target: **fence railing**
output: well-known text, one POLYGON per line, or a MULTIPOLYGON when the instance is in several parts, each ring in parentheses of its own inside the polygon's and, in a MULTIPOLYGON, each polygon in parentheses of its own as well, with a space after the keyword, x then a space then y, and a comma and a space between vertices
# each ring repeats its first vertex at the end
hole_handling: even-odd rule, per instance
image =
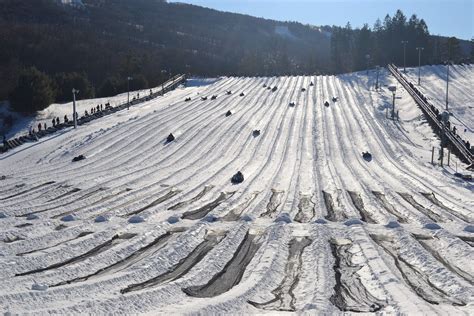
POLYGON ((458 156, 463 161, 471 165, 474 163, 474 155, 467 148, 460 136, 454 133, 442 122, 438 119, 438 115, 434 111, 435 107, 427 101, 427 99, 419 90, 415 88, 413 84, 407 80, 395 65, 389 64, 388 69, 392 74, 408 92, 412 97, 423 112, 436 133, 439 135, 442 141, 444 140, 450 148, 452 152, 458 156))

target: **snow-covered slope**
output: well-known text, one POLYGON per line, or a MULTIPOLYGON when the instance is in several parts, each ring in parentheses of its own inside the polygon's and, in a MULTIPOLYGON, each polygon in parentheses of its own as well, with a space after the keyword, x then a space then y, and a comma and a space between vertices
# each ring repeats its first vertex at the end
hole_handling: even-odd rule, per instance
POLYGON ((391 95, 386 86, 397 82, 383 72, 381 92, 373 91, 374 76, 357 73, 334 77, 222 78, 211 85, 182 88, 130 109, 13 150, 0 157, 0 213, 0 305, 1 312, 74 314, 121 313, 257 313, 287 311, 334 314, 345 311, 420 314, 468 314, 473 307, 473 240, 472 227, 474 203, 473 186, 454 177, 452 167, 431 166, 431 146, 439 143, 413 102, 402 88, 396 93, 400 122, 385 118, 386 108, 391 106, 391 95), (230 178, 239 170, 245 175, 242 184, 232 184, 230 178), (370 161, 362 159, 363 150, 373 154, 370 161), (73 157, 83 154, 87 159, 72 163, 73 157), (172 132, 176 140, 166 143, 166 137, 172 132), (278 88, 272 93, 262 85, 278 88))
MULTIPOLYGON (((450 66, 448 104, 448 109, 451 114, 450 120, 452 125, 456 126, 457 132, 464 140, 469 140, 470 144, 474 144, 474 65, 455 65, 450 66)), ((432 103, 441 111, 446 110, 446 88, 447 66, 439 65, 433 66, 424 66, 420 68, 421 84, 420 90, 431 99, 432 103)), ((408 78, 414 83, 418 83, 418 68, 410 68, 406 70, 408 78)))

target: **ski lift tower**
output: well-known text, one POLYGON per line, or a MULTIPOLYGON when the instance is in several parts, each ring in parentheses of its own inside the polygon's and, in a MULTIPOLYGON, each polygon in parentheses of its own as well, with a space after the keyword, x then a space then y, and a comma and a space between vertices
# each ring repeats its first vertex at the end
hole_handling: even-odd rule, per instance
POLYGON ((391 91, 393 95, 392 110, 391 116, 393 120, 395 116, 395 100, 396 90, 396 86, 390 86, 388 87, 389 91, 391 91))

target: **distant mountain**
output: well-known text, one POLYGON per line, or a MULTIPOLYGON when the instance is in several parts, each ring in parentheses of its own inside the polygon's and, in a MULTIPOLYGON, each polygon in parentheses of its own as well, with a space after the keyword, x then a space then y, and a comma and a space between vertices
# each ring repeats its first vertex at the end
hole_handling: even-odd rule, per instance
POLYGON ((223 12, 197 6, 179 3, 169 3, 161 0, 0 0, 0 36, 2 43, 0 54, 0 99, 5 99, 16 83, 21 68, 33 66, 52 77, 60 73, 80 73, 87 77, 98 94, 110 91, 122 91, 126 88, 125 77, 134 76, 138 88, 159 84, 173 73, 188 73, 204 76, 231 75, 272 75, 326 73, 355 69, 348 66, 344 68, 337 67, 331 57, 331 38, 336 28, 327 26, 312 26, 294 22, 282 22, 238 14, 223 12))

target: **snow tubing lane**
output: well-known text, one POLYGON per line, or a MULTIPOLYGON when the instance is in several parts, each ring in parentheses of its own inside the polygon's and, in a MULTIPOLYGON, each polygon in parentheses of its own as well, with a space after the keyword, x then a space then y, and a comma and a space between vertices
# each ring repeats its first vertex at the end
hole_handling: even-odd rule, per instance
POLYGON ((444 265, 447 269, 456 274, 468 282, 472 285, 474 285, 474 277, 467 272, 463 270, 456 266, 454 266, 444 259, 441 253, 434 248, 427 240, 435 241, 433 240, 438 238, 436 236, 427 239, 420 236, 413 235, 413 236, 423 248, 429 252, 437 261, 444 265))
POLYGON ((352 202, 355 207, 358 211, 360 215, 362 220, 365 222, 373 224, 377 224, 378 223, 367 210, 366 210, 362 199, 360 193, 359 193, 352 191, 346 191, 348 192, 352 202))
POLYGON ((298 212, 295 217, 294 219, 296 222, 303 223, 307 223, 311 221, 315 214, 315 206, 313 202, 311 201, 312 197, 312 195, 302 195, 301 194, 300 199, 298 206, 298 212))
POLYGON ((428 209, 424 207, 420 204, 414 200, 413 196, 407 193, 398 192, 398 193, 404 200, 410 204, 416 209, 435 222, 442 222, 443 218, 439 215, 428 209))
POLYGON ((16 254, 16 256, 22 256, 34 253, 40 251, 46 250, 60 245, 71 241, 76 240, 80 238, 84 237, 93 233, 92 231, 86 231, 78 234, 79 235, 75 237, 55 244, 51 246, 43 247, 45 248, 36 249, 29 251, 21 253, 16 254))
POLYGON ((192 286, 181 290, 189 296, 203 298, 215 297, 228 291, 240 282, 246 268, 260 247, 259 243, 255 242, 256 236, 247 233, 231 260, 227 263, 223 269, 218 273, 205 285, 192 286))
POLYGON ((218 206, 223 202, 230 198, 231 197, 236 193, 234 192, 227 193, 225 192, 221 192, 218 198, 212 202, 209 203, 195 210, 186 212, 182 215, 182 219, 188 219, 193 220, 200 219, 207 215, 207 214, 218 206))
POLYGON ((438 305, 441 303, 445 303, 460 306, 466 305, 465 303, 453 298, 449 297, 443 290, 436 287, 429 281, 429 276, 419 270, 408 262, 401 256, 398 253, 391 241, 386 237, 378 235, 369 234, 373 241, 377 244, 394 259, 395 265, 400 272, 404 280, 419 297, 431 304, 438 305))
POLYGON ((211 190, 214 186, 210 185, 209 186, 205 186, 203 190, 195 196, 192 198, 186 201, 180 202, 168 208, 168 210, 175 210, 181 208, 194 202, 200 199, 211 190))
POLYGON ((61 199, 62 198, 75 193, 81 191, 81 189, 79 188, 73 188, 73 189, 63 194, 49 200, 46 202, 50 202, 61 199))
POLYGON ((126 234, 122 235, 115 235, 109 240, 95 247, 89 251, 81 255, 77 256, 62 262, 57 263, 43 268, 36 269, 21 273, 15 274, 15 276, 22 276, 34 274, 41 272, 58 268, 75 263, 76 263, 105 251, 118 244, 124 240, 130 239, 136 236, 136 234, 126 234))
POLYGON ((336 285, 334 287, 335 293, 330 297, 330 301, 339 309, 342 311, 361 312, 375 312, 380 310, 387 304, 384 302, 379 300, 370 294, 370 293, 364 286, 357 275, 357 273, 364 265, 352 264, 352 254, 350 250, 352 246, 352 241, 348 244, 339 244, 332 240, 330 245, 335 261, 333 268, 335 272, 336 285))
POLYGON ((325 216, 325 220, 326 219, 333 222, 342 221, 348 219, 348 218, 345 213, 341 212, 340 213, 342 214, 338 214, 335 209, 334 204, 334 202, 331 194, 325 191, 322 191, 323 195, 324 203, 327 211, 327 215, 325 216))
POLYGON ((227 222, 236 221, 239 219, 242 214, 250 205, 253 202, 260 192, 253 192, 250 198, 249 198, 243 203, 239 205, 239 206, 232 210, 223 217, 222 216, 222 220, 227 222))
POLYGON ((286 311, 292 312, 296 311, 295 305, 296 301, 296 298, 293 292, 299 282, 302 263, 302 256, 304 249, 312 243, 312 239, 305 237, 299 240, 295 238, 290 241, 288 259, 285 268, 285 277, 278 287, 271 293, 275 295, 275 298, 265 303, 259 303, 252 301, 248 301, 248 303, 258 308, 267 310, 286 311))
POLYGON ((122 215, 122 217, 126 217, 139 214, 147 209, 155 206, 160 204, 176 195, 182 191, 178 190, 171 190, 166 194, 163 196, 162 196, 151 203, 135 211, 130 212, 124 215, 122 215))
POLYGON ((118 196, 126 192, 128 192, 132 190, 128 188, 125 189, 114 194, 109 195, 104 197, 97 201, 91 204, 79 208, 73 209, 75 210, 68 211, 55 215, 52 216, 51 219, 55 219, 71 214, 75 213, 85 208, 88 208, 99 204, 118 196))
POLYGON ((19 196, 32 191, 36 189, 40 188, 44 186, 50 185, 55 183, 55 181, 50 181, 42 184, 23 191, 9 196, 8 197, 0 198, 0 200, 7 200, 11 198, 19 196))
POLYGON ((207 255, 225 236, 212 235, 206 236, 205 240, 201 243, 185 258, 181 260, 169 271, 143 282, 135 284, 132 284, 125 288, 120 290, 120 293, 124 294, 129 292, 136 291, 157 286, 165 282, 174 281, 182 277, 187 273, 207 255))
POLYGON ((387 212, 395 216, 400 223, 408 223, 408 219, 403 215, 399 212, 397 211, 393 205, 389 203, 384 193, 377 191, 372 191, 372 193, 378 200, 387 212))
MULTIPOLYGON (((74 202, 69 202, 49 208, 24 214, 22 215, 16 215, 16 217, 27 217, 28 215, 42 213, 47 211, 56 209, 62 207, 70 205, 70 204, 74 202)), ((102 188, 100 188, 96 190, 88 193, 78 198, 77 201, 80 201, 87 198, 100 191, 101 191, 105 190, 102 188)))
POLYGON ((73 283, 82 282, 90 279, 96 277, 109 273, 115 273, 127 268, 132 265, 138 262, 142 259, 162 248, 175 232, 166 232, 158 237, 153 241, 147 245, 139 249, 130 255, 123 259, 109 266, 100 269, 93 273, 86 276, 76 278, 58 283, 50 286, 51 287, 55 287, 73 283))
POLYGON ((474 219, 471 219, 467 216, 456 211, 446 206, 439 200, 437 198, 433 192, 432 193, 428 193, 420 192, 421 196, 422 195, 431 202, 437 206, 443 209, 448 213, 449 213, 458 218, 468 223, 472 223, 474 219))
POLYGON ((284 192, 285 191, 280 191, 273 189, 272 190, 272 194, 266 208, 266 212, 265 212, 259 216, 263 218, 265 217, 268 218, 273 218, 276 212, 282 201, 281 202, 284 192))

